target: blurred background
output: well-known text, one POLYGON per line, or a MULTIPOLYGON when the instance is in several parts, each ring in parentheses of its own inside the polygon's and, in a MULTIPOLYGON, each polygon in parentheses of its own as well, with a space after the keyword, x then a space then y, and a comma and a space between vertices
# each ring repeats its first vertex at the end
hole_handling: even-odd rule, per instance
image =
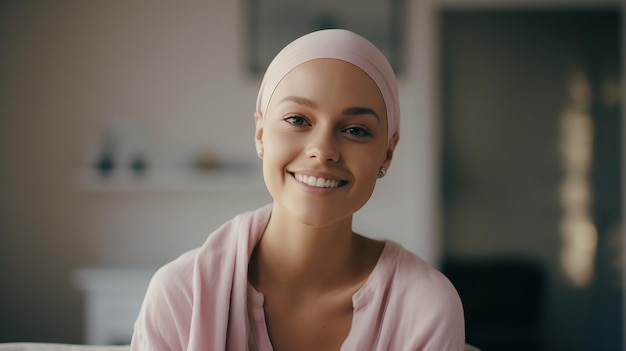
POLYGON ((328 27, 343 27, 357 31, 379 45, 395 67, 399 79, 402 116, 401 140, 388 176, 380 182, 370 202, 355 216, 355 229, 367 235, 394 239, 442 270, 456 286, 466 307, 467 341, 485 350, 624 350, 624 250, 622 178, 624 7, 622 0, 407 0, 319 2, 276 0, 137 1, 79 0, 4 0, 0 2, 0 341, 33 341, 104 344, 127 343, 148 280, 155 269, 201 243, 211 231, 236 214, 269 203, 253 141, 253 113, 257 91, 266 62, 282 45, 309 30, 328 27))

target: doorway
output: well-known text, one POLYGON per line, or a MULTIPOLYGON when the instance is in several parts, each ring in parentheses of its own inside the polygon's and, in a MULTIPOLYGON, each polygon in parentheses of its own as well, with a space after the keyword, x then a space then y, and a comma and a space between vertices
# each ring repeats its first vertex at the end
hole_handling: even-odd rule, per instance
POLYGON ((620 261, 621 243, 621 105, 620 98, 621 57, 621 12, 617 6, 566 10, 545 9, 537 10, 442 10, 439 17, 441 46, 440 79, 441 144, 443 269, 458 289, 466 309, 467 341, 485 350, 622 350, 622 286, 620 261))

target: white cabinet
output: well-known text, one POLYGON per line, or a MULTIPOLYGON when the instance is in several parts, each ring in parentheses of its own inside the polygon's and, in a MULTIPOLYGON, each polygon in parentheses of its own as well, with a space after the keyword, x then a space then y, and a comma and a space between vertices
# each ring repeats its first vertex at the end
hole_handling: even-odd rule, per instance
POLYGON ((74 284, 85 294, 85 343, 92 345, 102 345, 129 344, 133 330, 133 325, 137 317, 149 282, 154 272, 150 270, 126 269, 84 268, 74 272, 74 284))

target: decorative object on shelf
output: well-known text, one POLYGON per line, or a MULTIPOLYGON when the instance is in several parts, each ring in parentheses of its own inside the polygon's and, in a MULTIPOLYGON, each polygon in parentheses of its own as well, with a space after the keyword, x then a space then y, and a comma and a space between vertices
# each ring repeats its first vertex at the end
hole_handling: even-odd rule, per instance
POLYGON ((139 176, 144 175, 151 163, 149 161, 149 152, 152 146, 150 140, 152 139, 148 132, 148 129, 141 120, 130 118, 114 118, 109 121, 103 131, 98 144, 96 159, 92 161, 99 174, 104 178, 110 178, 116 173, 129 171, 133 176, 139 176))
POLYGON ((145 170, 147 167, 147 163, 143 156, 139 155, 136 155, 132 158, 130 166, 134 174, 138 175, 143 174, 145 170))
POLYGON ((218 156, 211 152, 204 152, 195 157, 196 158, 193 165, 196 170, 206 172, 215 170, 223 166, 222 162, 218 156))
POLYGON ((114 156, 114 138, 110 133, 106 133, 103 139, 101 150, 97 162, 96 167, 98 170, 100 175, 107 177, 113 171, 115 167, 114 156))

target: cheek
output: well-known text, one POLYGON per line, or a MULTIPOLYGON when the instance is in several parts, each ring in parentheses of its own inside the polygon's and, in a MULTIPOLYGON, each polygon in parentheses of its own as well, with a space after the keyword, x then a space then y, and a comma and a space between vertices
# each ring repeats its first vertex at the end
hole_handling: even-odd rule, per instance
POLYGON ((282 158, 278 156, 271 146, 265 148, 265 153, 262 166, 263 170, 263 177, 265 185, 272 198, 276 198, 279 194, 284 178, 284 162, 281 161, 282 158))
POLYGON ((263 160, 263 171, 265 182, 271 192, 272 184, 278 184, 283 181, 285 167, 293 160, 299 149, 295 139, 282 133, 277 132, 273 130, 268 130, 263 136, 264 155, 263 160))
POLYGON ((283 158, 298 149, 299 145, 298 146, 299 139, 294 135, 290 135, 287 133, 282 133, 274 131, 270 131, 264 134, 263 138, 263 142, 265 154, 271 160, 277 160, 283 158))
POLYGON ((368 173, 377 174, 379 169, 382 165, 383 155, 380 151, 380 148, 373 148, 369 150, 359 150, 351 155, 352 162, 355 168, 356 167, 364 173, 368 173))
POLYGON ((368 177, 367 178, 369 182, 375 183, 379 170, 379 166, 380 168, 379 162, 374 162, 371 158, 368 163, 361 168, 362 172, 362 176, 368 177))

